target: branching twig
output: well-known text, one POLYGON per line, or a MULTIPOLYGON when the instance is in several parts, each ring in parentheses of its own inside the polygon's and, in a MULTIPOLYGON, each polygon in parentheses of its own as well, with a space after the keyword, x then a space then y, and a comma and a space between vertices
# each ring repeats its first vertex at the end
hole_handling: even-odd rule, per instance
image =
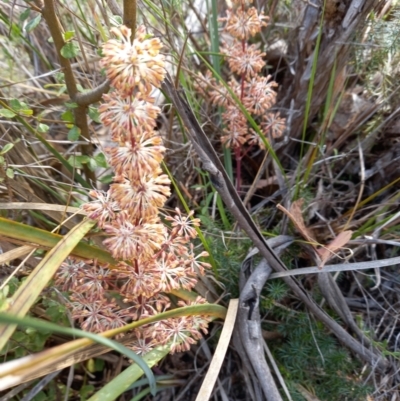
MULTIPOLYGON (((41 10, 42 15, 48 26, 55 45, 61 67, 62 67, 64 73, 67 90, 70 97, 74 102, 77 97, 78 93, 77 85, 69 59, 63 57, 61 51, 65 44, 60 23, 55 10, 54 4, 54 0, 44 0, 44 4, 41 10)), ((90 155, 92 154, 92 146, 90 142, 90 136, 86 113, 87 105, 78 105, 74 110, 75 125, 79 128, 83 137, 87 140, 88 144, 86 145, 81 145, 81 150, 83 154, 90 155)), ((94 181, 95 179, 94 174, 85 163, 84 169, 87 179, 94 181)))
POLYGON ((101 84, 97 87, 87 92, 83 93, 77 93, 74 99, 73 100, 80 106, 87 106, 95 103, 101 100, 103 94, 108 92, 110 88, 110 83, 108 79, 101 84))
POLYGON ((55 45, 59 59, 59 61, 64 73, 67 90, 70 97, 73 101, 78 91, 76 81, 73 72, 70 61, 61 55, 61 51, 65 43, 62 33, 60 23, 55 10, 54 4, 54 0, 44 0, 44 5, 41 11, 43 18, 45 19, 50 31, 51 36, 55 45))

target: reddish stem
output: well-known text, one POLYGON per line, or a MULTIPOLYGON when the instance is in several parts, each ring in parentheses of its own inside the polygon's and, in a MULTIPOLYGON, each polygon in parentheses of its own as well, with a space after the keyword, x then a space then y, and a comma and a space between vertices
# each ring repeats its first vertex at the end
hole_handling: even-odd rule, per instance
MULTIPOLYGON (((242 158, 241 149, 238 145, 234 150, 235 157, 236 161, 236 188, 239 194, 240 191, 241 185, 241 162, 242 158)), ((244 92, 245 76, 243 72, 241 75, 241 88, 240 101, 243 103, 244 92)), ((246 47, 246 43, 245 39, 242 39, 242 49, 244 53, 246 47)), ((241 6, 243 13, 245 8, 244 2, 243 0, 241 2, 241 6)))
POLYGON ((238 146, 234 148, 235 157, 236 161, 236 189, 238 192, 239 193, 241 186, 241 159, 242 161, 241 152, 241 148, 238 146))

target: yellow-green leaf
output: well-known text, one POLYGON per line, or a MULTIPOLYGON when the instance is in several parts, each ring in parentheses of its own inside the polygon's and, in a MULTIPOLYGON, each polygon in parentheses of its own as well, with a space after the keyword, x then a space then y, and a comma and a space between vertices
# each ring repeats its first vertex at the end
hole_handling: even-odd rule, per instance
MULTIPOLYGON (((52 278, 59 267, 89 230, 94 226, 95 222, 90 220, 84 220, 72 230, 52 249, 48 253, 18 289, 11 299, 11 305, 8 312, 16 316, 21 317, 25 316, 41 292, 52 278)), ((16 325, 4 325, 0 327, 0 350, 6 345, 10 337, 16 329, 16 325)))

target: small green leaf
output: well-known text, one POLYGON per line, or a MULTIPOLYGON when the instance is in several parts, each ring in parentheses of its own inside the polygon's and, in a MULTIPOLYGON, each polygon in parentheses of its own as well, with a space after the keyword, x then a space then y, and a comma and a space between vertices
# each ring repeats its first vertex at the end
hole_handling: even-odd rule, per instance
POLYGON ((9 101, 10 106, 13 110, 18 111, 24 108, 25 107, 26 109, 27 105, 23 102, 18 101, 20 100, 14 98, 9 101))
POLYGON ((18 288, 20 284, 19 279, 15 277, 13 277, 9 280, 8 284, 10 289, 9 293, 10 291, 9 295, 12 296, 18 288))
POLYGON ((59 90, 57 92, 56 96, 58 97, 67 91, 67 89, 66 85, 61 85, 59 90))
POLYGON ((28 334, 32 334, 33 332, 33 334, 37 333, 37 330, 33 328, 29 328, 29 327, 24 331, 28 334))
POLYGON ((48 397, 44 391, 41 391, 31 400, 36 401, 47 401, 48 399, 48 397))
POLYGON ((107 160, 104 154, 105 153, 99 153, 98 155, 94 156, 94 158, 96 162, 98 167, 102 167, 105 168, 109 167, 107 160))
POLYGON ((73 38, 74 36, 75 38, 75 31, 66 31, 63 35, 64 39, 66 42, 73 38))
POLYGON ((74 142, 72 141, 76 141, 79 139, 81 131, 81 129, 76 126, 73 126, 69 131, 67 136, 68 140, 74 142))
POLYGON ((77 160, 79 160, 79 162, 84 164, 89 163, 90 159, 90 157, 85 155, 80 155, 82 156, 76 156, 77 160))
POLYGON ((92 394, 94 392, 95 388, 93 385, 89 384, 90 385, 83 385, 79 392, 81 400, 86 400, 88 396, 92 394))
POLYGON ((105 184, 109 184, 113 182, 113 175, 109 174, 111 175, 106 175, 98 179, 101 183, 105 184))
POLYGON ((16 115, 17 114, 12 111, 11 110, 2 108, 1 110, 0 108, 0 116, 7 118, 12 118, 16 116, 16 115))
POLYGON ((2 155, 6 153, 11 150, 14 146, 14 144, 10 143, 8 143, 1 149, 0 154, 1 155, 2 155))
POLYGON ((61 114, 61 120, 68 123, 73 123, 74 121, 74 116, 72 111, 70 110, 68 110, 61 114))
POLYGON ((41 14, 38 14, 36 17, 29 21, 25 27, 25 31, 28 33, 30 32, 38 26, 41 20, 41 14))
POLYGON ((31 10, 32 9, 28 8, 20 14, 19 19, 22 23, 24 21, 29 17, 31 10))
POLYGON ((62 72, 56 72, 54 75, 55 79, 59 82, 64 83, 65 81, 65 74, 62 72))
POLYGON ((94 359, 90 358, 92 359, 90 359, 86 362, 86 366, 88 370, 90 373, 94 373, 95 372, 95 368, 94 359))
POLYGON ((14 170, 10 168, 7 168, 6 170, 6 174, 8 178, 13 179, 14 177, 14 170))
POLYGON ((102 359, 97 359, 97 357, 94 361, 95 368, 95 372, 102 372, 104 368, 105 364, 105 361, 102 359))
POLYGON ((15 99, 11 99, 9 103, 11 108, 15 111, 27 115, 31 115, 33 114, 33 110, 30 109, 28 105, 24 102, 18 101, 20 100, 13 98, 15 99))
POLYGON ((24 109, 20 110, 20 113, 24 115, 29 116, 33 115, 33 110, 31 109, 24 109))
POLYGON ((49 126, 45 124, 39 123, 37 129, 38 132, 40 133, 44 133, 49 131, 49 126))
POLYGON ((73 109, 78 107, 78 104, 74 102, 66 102, 65 105, 68 109, 73 109))
POLYGON ((66 306, 62 305, 59 301, 47 296, 43 296, 41 304, 42 304, 46 311, 46 316, 48 316, 52 322, 57 323, 63 325, 69 325, 68 320, 66 306))
POLYGON ((9 286, 7 285, 2 289, 0 289, 0 311, 7 311, 10 305, 11 301, 12 300, 8 300, 7 297, 9 293, 9 286))
POLYGON ((91 157, 84 155, 81 156, 71 156, 68 160, 68 161, 73 167, 78 168, 83 168, 83 164, 85 164, 89 163, 91 157))
POLYGON ((101 123, 100 116, 100 115, 97 108, 89 106, 89 108, 88 112, 89 116, 93 121, 97 123, 101 123))
POLYGON ((0 165, 3 165, 5 161, 4 157, 0 155, 0 165))
POLYGON ((117 27, 123 24, 123 22, 122 18, 118 15, 113 15, 110 22, 111 22, 112 26, 116 26, 117 27))
POLYGON ((94 158, 90 158, 88 165, 88 166, 91 171, 95 171, 95 170, 98 166, 95 159, 94 158))
POLYGON ((68 42, 62 47, 60 52, 63 57, 67 59, 71 58, 76 57, 79 51, 79 47, 74 43, 72 42, 68 42))
POLYGON ((17 331, 13 334, 12 339, 14 340, 22 343, 27 341, 27 335, 22 331, 17 331))
POLYGON ((8 297, 10 287, 7 285, 1 290, 0 291, 0 298, 3 299, 7 298, 7 295, 8 297))

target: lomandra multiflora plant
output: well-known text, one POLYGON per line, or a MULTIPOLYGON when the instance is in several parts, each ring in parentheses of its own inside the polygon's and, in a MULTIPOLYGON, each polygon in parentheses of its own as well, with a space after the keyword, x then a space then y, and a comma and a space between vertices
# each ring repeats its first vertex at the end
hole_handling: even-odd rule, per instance
POLYGON ((285 121, 278 113, 271 110, 276 101, 276 91, 277 83, 272 80, 270 75, 264 76, 263 71, 266 64, 264 60, 266 54, 259 50, 258 45, 249 43, 250 39, 261 32, 262 27, 267 25, 268 18, 251 6, 252 0, 233 0, 231 8, 227 10, 227 17, 219 19, 224 23, 224 44, 220 51, 225 57, 230 70, 230 76, 227 85, 259 125, 263 139, 255 130, 251 128, 246 117, 226 87, 212 78, 210 73, 205 77, 200 77, 198 84, 202 93, 211 99, 212 103, 223 108, 222 119, 224 128, 221 140, 224 146, 233 150, 236 162, 237 178, 237 188, 240 189, 241 175, 241 160, 254 145, 265 149, 264 139, 271 140, 281 136, 285 128, 285 121))
MULTIPOLYGON (((94 190, 90 194, 95 200, 83 206, 89 218, 94 219, 107 236, 104 244, 118 263, 113 269, 98 265, 95 260, 90 264, 82 262, 70 261, 62 266, 57 276, 57 284, 71 293, 72 316, 84 330, 98 332, 122 326, 129 322, 149 317, 168 310, 170 306, 169 292, 180 289, 190 290, 195 286, 197 275, 202 274, 209 265, 201 261, 202 257, 209 256, 205 251, 195 256, 192 241, 197 235, 199 220, 192 217, 193 211, 186 217, 177 208, 173 217, 162 213, 162 208, 170 194, 170 181, 160 168, 165 150, 161 138, 154 129, 160 109, 156 106, 152 92, 161 85, 165 75, 165 62, 160 50, 162 46, 160 40, 147 36, 144 25, 138 28, 132 41, 130 28, 122 26, 111 30, 115 37, 103 45, 103 57, 101 62, 111 83, 111 93, 103 95, 104 102, 99 109, 102 123, 110 129, 114 147, 105 150, 110 165, 115 173, 112 185, 106 193, 94 190)), ((156 345, 171 344, 171 352, 186 350, 201 337, 201 331, 206 332, 208 321, 207 316, 186 316, 160 321, 136 330, 136 340, 132 345, 133 350, 144 355, 156 345)), ((181 306, 205 303, 200 297, 193 303, 177 302, 181 306)))

